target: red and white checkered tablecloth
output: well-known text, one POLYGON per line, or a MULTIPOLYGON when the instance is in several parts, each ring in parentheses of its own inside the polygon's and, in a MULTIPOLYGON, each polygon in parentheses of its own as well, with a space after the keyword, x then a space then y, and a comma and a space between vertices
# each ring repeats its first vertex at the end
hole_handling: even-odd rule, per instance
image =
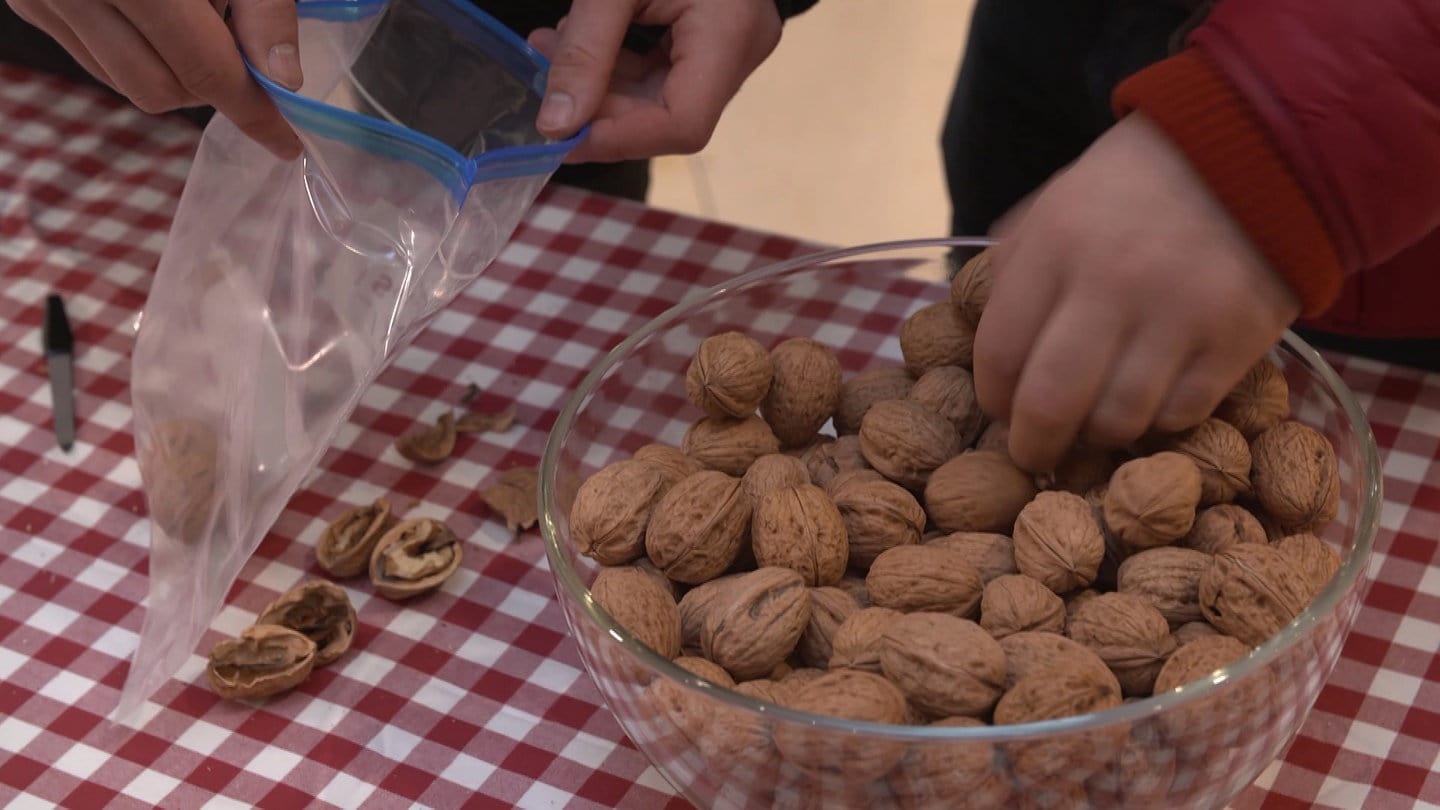
MULTIPOLYGON (((624 736, 583 669, 558 607, 537 532, 512 537, 477 495, 498 470, 535 463, 566 395, 605 350, 700 284, 810 249, 792 241, 559 188, 545 192, 498 261, 385 371, 246 567, 197 652, 146 708, 144 729, 133 734, 108 723, 142 619, 148 526, 132 451, 127 383, 132 320, 142 304, 199 133, 182 123, 150 118, 90 91, 0 65, 0 803, 20 807, 426 806, 431 807, 688 807, 624 736), (291 693, 256 707, 217 699, 203 683, 204 650, 250 624, 267 601, 318 571, 313 561, 314 539, 337 512, 387 492, 402 510, 442 517, 470 544, 462 570, 437 594, 404 606, 373 597, 368 586, 349 588, 361 621, 353 651, 291 693), (470 382, 485 391, 480 408, 519 407, 516 430, 461 438, 455 459, 435 469, 418 469, 395 454, 392 438, 461 397, 470 382), (78 442, 69 455, 56 448, 39 333, 44 297, 53 290, 65 296, 77 339, 78 442)), ((1440 379, 1352 358, 1331 357, 1370 415, 1384 452, 1386 501, 1373 569, 1377 578, 1339 665, 1295 744, 1235 804, 1244 808, 1440 806, 1440 379)))

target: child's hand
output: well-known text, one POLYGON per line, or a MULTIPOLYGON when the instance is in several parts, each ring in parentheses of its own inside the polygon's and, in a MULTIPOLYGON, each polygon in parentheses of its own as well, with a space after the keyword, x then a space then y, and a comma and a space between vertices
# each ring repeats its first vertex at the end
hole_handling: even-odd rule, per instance
POLYGON ((188 106, 212 105, 251 137, 282 158, 298 156, 301 147, 295 134, 246 70, 236 46, 237 39, 251 61, 281 85, 297 89, 301 82, 295 0, 232 0, 233 36, 221 16, 225 0, 161 0, 8 0, 16 13, 57 40, 87 71, 148 113, 161 113, 188 106))
POLYGON ((1112 445, 1132 441, 1150 427, 1174 431, 1201 421, 1301 312, 1298 298, 1268 264, 1182 155, 1151 121, 1135 113, 1119 122, 1074 163, 998 224, 994 259, 996 281, 975 341, 976 394, 987 413, 1010 422, 1010 453, 1018 465, 1033 470, 1048 470, 1077 436, 1112 445))
POLYGON ((548 137, 569 137, 588 121, 592 125, 586 138, 568 157, 568 162, 606 162, 699 151, 708 141, 726 105, 747 78, 773 50, 780 38, 781 22, 773 0, 577 0, 557 29, 539 29, 531 34, 530 43, 553 60, 537 126, 548 137), (632 23, 670 26, 664 44, 643 57, 621 49, 626 29, 632 23))

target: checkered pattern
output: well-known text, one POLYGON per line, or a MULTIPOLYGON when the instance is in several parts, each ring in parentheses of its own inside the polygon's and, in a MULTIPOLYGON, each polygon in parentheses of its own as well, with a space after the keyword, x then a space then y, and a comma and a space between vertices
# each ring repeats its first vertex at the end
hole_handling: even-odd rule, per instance
MULTIPOLYGON (((288 695, 254 706, 220 701, 205 687, 198 653, 145 708, 143 730, 130 734, 107 723, 136 641, 146 588, 146 521, 129 431, 127 376, 131 333, 198 135, 182 123, 152 119, 81 89, 0 65, 0 802, 24 806, 259 806, 687 807, 623 734, 584 671, 557 604, 537 533, 512 537, 476 493, 499 469, 534 464, 564 397, 605 350, 685 294, 738 271, 808 251, 796 242, 565 190, 547 191, 497 262, 384 373, 243 571, 199 651, 248 625, 266 602, 317 570, 312 547, 323 526, 346 507, 388 492, 399 512, 440 516, 471 543, 463 568, 440 592, 403 607, 372 596, 367 584, 349 588, 361 619, 354 650, 288 695), (437 469, 418 469, 397 457, 391 439, 460 397, 472 381, 482 389, 481 410, 517 405, 516 429, 461 438, 455 458, 437 469), (69 455, 55 447, 39 332, 45 294, 54 289, 66 297, 77 339, 78 441, 69 455)), ((1359 360, 1331 358, 1367 408, 1385 452, 1385 506, 1373 569, 1377 578, 1338 665, 1296 742, 1235 802, 1238 807, 1440 806, 1440 562, 1440 379, 1359 360)))

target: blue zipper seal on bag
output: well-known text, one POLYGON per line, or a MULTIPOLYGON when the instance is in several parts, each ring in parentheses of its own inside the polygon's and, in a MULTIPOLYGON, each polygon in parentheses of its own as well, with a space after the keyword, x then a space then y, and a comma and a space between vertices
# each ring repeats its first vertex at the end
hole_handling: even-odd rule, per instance
MULTIPOLYGON (((438 179, 462 203, 470 188, 480 182, 553 172, 588 131, 588 124, 569 139, 547 143, 497 147, 470 158, 432 136, 371 116, 329 105, 288 89, 265 76, 242 54, 248 70, 292 125, 320 136, 346 143, 376 155, 412 163, 438 179)), ((515 59, 526 59, 535 70, 539 81, 531 89, 541 97, 550 65, 547 59, 502 23, 465 0, 422 0, 437 17, 448 18, 462 25, 477 25, 513 49, 506 68, 513 68, 515 59)), ((296 5, 298 18, 338 22, 357 21, 379 14, 392 0, 299 0, 296 5)))

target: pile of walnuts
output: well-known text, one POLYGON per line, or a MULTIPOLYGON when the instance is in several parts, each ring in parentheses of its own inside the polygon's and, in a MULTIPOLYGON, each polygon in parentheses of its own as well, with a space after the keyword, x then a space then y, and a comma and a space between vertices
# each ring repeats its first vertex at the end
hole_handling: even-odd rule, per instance
POLYGON ((678 448, 654 443, 598 471, 579 487, 570 515, 571 534, 580 551, 603 565, 591 587, 594 600, 641 642, 700 678, 755 698, 810 712, 878 723, 1013 724, 1095 712, 1182 686, 1248 654, 1297 616, 1338 570, 1339 554, 1315 534, 1337 515, 1339 486, 1336 451, 1322 434, 1290 418, 1289 390, 1279 368, 1266 360, 1253 368, 1208 420, 1180 434, 1152 435, 1125 449, 1077 446, 1053 472, 1035 477, 1014 466, 1006 452, 1005 425, 990 424, 977 406, 970 369, 974 331, 988 290, 986 253, 958 273, 949 300, 924 306, 906 320, 899 335, 904 364, 875 366, 845 379, 834 351, 813 339, 790 338, 769 349, 738 331, 712 335, 699 346, 686 375, 688 398, 703 411, 678 448))

